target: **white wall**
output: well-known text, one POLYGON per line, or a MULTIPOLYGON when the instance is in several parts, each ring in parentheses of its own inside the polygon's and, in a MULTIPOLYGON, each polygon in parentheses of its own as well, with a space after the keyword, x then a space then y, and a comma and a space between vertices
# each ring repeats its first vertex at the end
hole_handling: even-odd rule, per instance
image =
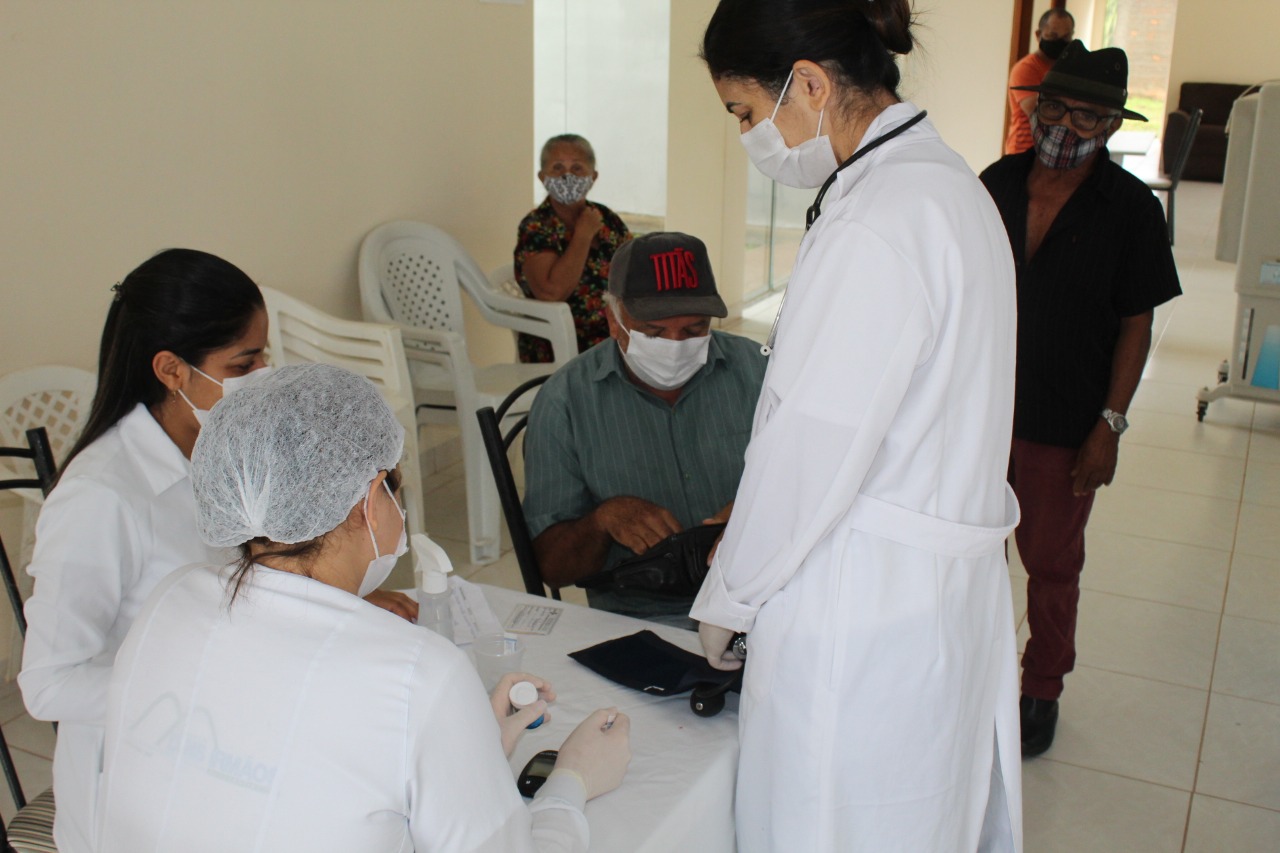
MULTIPOLYGON (((224 255, 264 285, 279 287, 335 314, 358 317, 355 260, 359 242, 371 227, 393 218, 425 219, 453 233, 486 269, 509 260, 518 220, 529 208, 528 158, 531 136, 531 5, 498 5, 466 0, 219 0, 212 2, 117 0, 107 3, 0 0, 0 259, 0 373, 46 362, 92 368, 111 285, 161 247, 190 246, 224 255)), ((477 352, 511 353, 510 335, 491 332, 477 352)))
POLYGON ((671 5, 671 40, 668 103, 667 229, 696 235, 706 243, 716 276, 718 288, 733 317, 741 312, 743 286, 747 160, 738 139, 738 130, 721 103, 698 53, 705 28, 716 6, 716 0, 675 0, 671 5))
POLYGON ((926 110, 945 141, 965 158, 971 168, 978 172, 1002 155, 1004 116, 1012 10, 1010 0, 967 0, 963 3, 915 2, 919 18, 916 35, 921 45, 901 60, 904 80, 899 93, 926 110))
POLYGON ((1276 34, 1280 27, 1280 4, 1253 0, 1179 0, 1178 4, 1169 87, 1171 105, 1176 103, 1182 82, 1213 82, 1250 84, 1280 77, 1280 53, 1276 47, 1276 34))
MULTIPOLYGON (((280 287, 338 315, 358 316, 354 260, 360 239, 376 223, 399 217, 433 221, 455 234, 486 269, 509 260, 516 224, 531 202, 533 7, 462 0, 221 0, 215 3, 127 0, 100 3, 0 0, 0 258, 0 373, 39 363, 61 362, 91 368, 111 284, 160 247, 188 245, 223 254, 263 284, 280 287)), ((707 241, 731 303, 741 280, 746 159, 695 53, 716 0, 671 2, 666 191, 667 227, 696 233, 707 241)), ((903 93, 928 111, 945 138, 978 171, 999 155, 1011 9, 1006 0, 973 0, 921 7, 920 49, 904 60, 903 93)), ((1267 34, 1280 25, 1280 8, 1237 0, 1180 0, 1172 86, 1184 79, 1252 80, 1280 74, 1267 34)), ((510 357, 510 336, 490 329, 471 349, 482 362, 510 357)))

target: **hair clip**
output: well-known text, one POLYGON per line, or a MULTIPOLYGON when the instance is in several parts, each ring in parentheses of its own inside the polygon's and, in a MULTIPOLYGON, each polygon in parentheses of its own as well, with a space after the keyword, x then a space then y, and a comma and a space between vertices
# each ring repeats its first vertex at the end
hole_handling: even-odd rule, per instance
POLYGON ((122 282, 118 282, 110 287, 114 294, 113 301, 117 302, 121 300, 123 295, 123 291, 122 282))

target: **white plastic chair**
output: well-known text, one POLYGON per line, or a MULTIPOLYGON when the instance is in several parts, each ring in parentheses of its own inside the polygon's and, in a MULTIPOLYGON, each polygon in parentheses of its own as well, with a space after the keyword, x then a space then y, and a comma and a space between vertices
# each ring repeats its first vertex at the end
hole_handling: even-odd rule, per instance
MULTIPOLYGON (((418 411, 430 423, 456 423, 461 435, 466 481, 471 562, 489 564, 500 557, 500 506, 475 414, 483 406, 498 406, 509 392, 526 381, 554 371, 577 355, 577 340, 568 305, 512 296, 502 286, 503 268, 486 278, 476 263, 452 237, 432 225, 397 220, 377 227, 361 243, 359 277, 362 308, 365 319, 396 324, 401 329, 418 411), (467 353, 460 292, 465 290, 488 323, 551 340, 556 361, 549 364, 501 364, 476 368, 467 353)), ((528 403, 509 414, 515 418, 528 411, 528 403)))
MULTIPOLYGON (((25 430, 43 426, 48 434, 55 461, 62 465, 87 420, 96 387, 95 374, 76 368, 50 365, 22 370, 0 377, 0 446, 26 446, 25 430)), ((17 580, 24 594, 30 593, 30 579, 22 569, 28 564, 33 551, 35 522, 44 499, 40 489, 14 489, 14 493, 23 497, 23 515, 21 536, 17 548, 10 553, 17 580)), ((0 459, 0 479, 31 475, 29 470, 21 472, 6 459, 0 459)), ((17 674, 21 656, 11 654, 9 667, 3 676, 10 678, 17 674)), ((16 624, 8 632, 11 649, 22 647, 16 624)))
MULTIPOLYGON (((95 374, 76 368, 50 365, 22 370, 0 377, 0 445, 15 446, 25 444, 25 430, 42 426, 46 428, 56 462, 61 466, 87 419, 96 387, 95 374)), ((17 490, 24 498, 38 506, 43 503, 43 497, 37 489, 17 490)))
POLYGON ((421 468, 412 390, 399 331, 394 326, 335 318, 291 296, 267 287, 261 287, 268 314, 271 363, 276 366, 306 363, 325 363, 342 367, 367 378, 377 386, 406 432, 401 463, 402 497, 410 535, 425 532, 421 468))

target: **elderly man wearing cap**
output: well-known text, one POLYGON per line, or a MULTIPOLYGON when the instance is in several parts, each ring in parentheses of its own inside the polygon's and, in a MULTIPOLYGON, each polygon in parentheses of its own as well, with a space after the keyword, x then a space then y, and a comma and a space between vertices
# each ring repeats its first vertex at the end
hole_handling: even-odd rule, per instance
MULTIPOLYGON (((591 348, 555 374, 540 391, 531 411, 526 444, 526 517, 545 582, 555 587, 572 584, 654 546, 673 533, 709 520, 725 520, 737 488, 766 364, 757 344, 737 336, 711 330, 711 318, 728 316, 719 296, 704 243, 681 233, 652 233, 623 245, 612 258, 608 290, 610 339, 591 348)), ((593 607, 687 626, 690 602, 637 590, 588 588, 588 598, 593 607)))
POLYGON ((1120 437, 1128 425, 1126 415, 1150 348, 1153 308, 1181 294, 1161 205, 1143 183, 1110 160, 1105 143, 1125 118, 1147 120, 1126 108, 1127 57, 1118 47, 1091 52, 1074 40, 1038 86, 1027 88, 1039 95, 1032 121, 1035 149, 1001 159, 981 174, 1004 219, 1016 265, 1019 311, 1014 426, 1009 476, 1023 512, 1014 538, 1028 575, 1028 621, 1031 633, 1023 657, 1021 713, 1023 757, 1039 755, 1052 745, 1064 677, 1074 666, 1079 578, 1084 564, 1084 532, 1097 488, 1113 481, 1120 437))

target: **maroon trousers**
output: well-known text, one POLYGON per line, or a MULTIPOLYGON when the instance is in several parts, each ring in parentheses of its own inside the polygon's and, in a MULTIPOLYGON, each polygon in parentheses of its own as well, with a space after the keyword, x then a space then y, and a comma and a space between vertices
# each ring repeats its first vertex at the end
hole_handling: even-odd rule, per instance
POLYGON ((1045 700, 1056 700, 1063 691, 1063 677, 1073 669, 1075 660, 1075 633, 1079 595, 1079 580, 1085 560, 1084 534, 1095 493, 1080 498, 1073 494, 1071 471, 1079 451, 1013 439, 1009 479, 1021 507, 1021 520, 1014 534, 1018 551, 1029 577, 1027 590, 1029 637, 1022 659, 1022 695, 1045 700))

